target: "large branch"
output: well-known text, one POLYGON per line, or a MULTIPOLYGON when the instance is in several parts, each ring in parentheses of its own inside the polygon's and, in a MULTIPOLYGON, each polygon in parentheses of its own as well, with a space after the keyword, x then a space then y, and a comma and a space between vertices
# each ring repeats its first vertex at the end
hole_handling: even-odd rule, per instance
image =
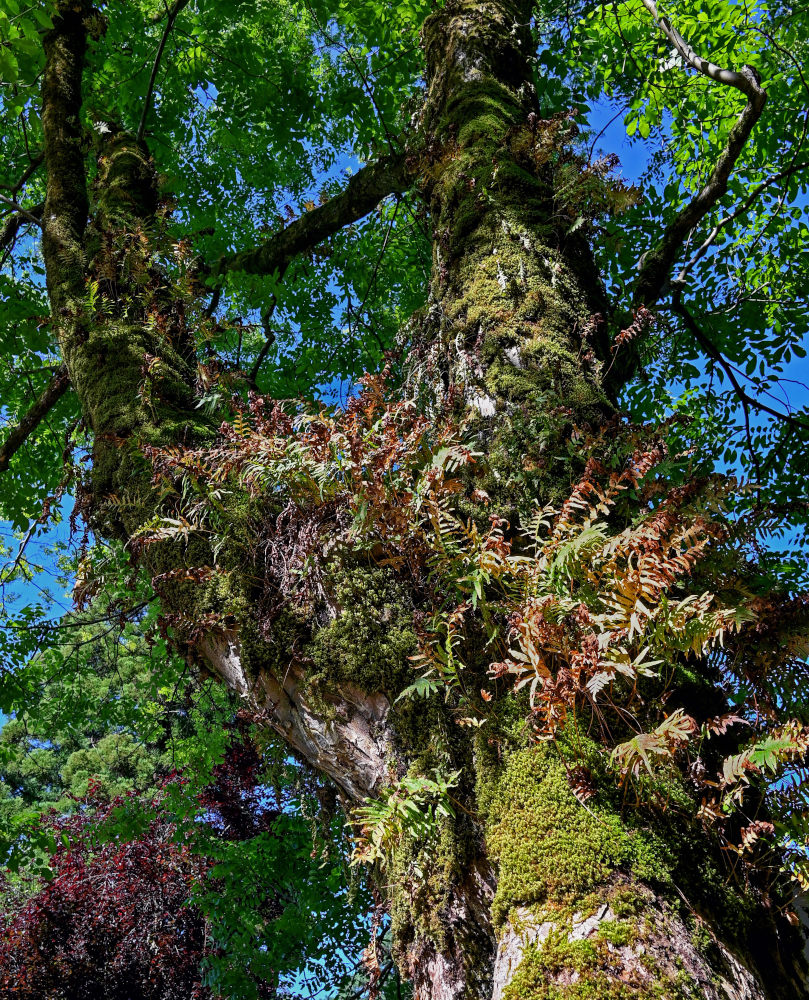
POLYGON ((84 19, 91 9, 90 0, 61 0, 56 9, 52 29, 44 38, 46 60, 42 80, 42 124, 44 153, 47 176, 45 205, 42 222, 43 234, 42 247, 51 306, 65 360, 70 367, 70 349, 75 338, 69 333, 79 302, 84 297, 84 237, 89 207, 85 168, 84 138, 80 119, 82 79, 86 46, 86 30, 84 19))
POLYGON ((223 257, 213 269, 213 275, 221 275, 231 271, 282 276, 293 259, 298 255, 313 248, 330 236, 368 214, 389 194, 405 192, 411 185, 412 181, 403 155, 383 157, 359 170, 349 181, 344 190, 324 204, 305 214, 260 246, 223 257))
POLYGON ((687 64, 710 79, 738 90, 746 96, 747 102, 736 122, 706 184, 668 226, 657 246, 645 255, 641 262, 634 297, 634 307, 652 306, 661 295, 682 247, 691 232, 726 193, 730 176, 763 110, 767 96, 753 67, 745 66, 738 72, 721 68, 698 55, 666 18, 659 17, 654 0, 643 0, 644 5, 655 19, 660 30, 687 64))
POLYGON ((56 371, 47 385, 21 419, 17 425, 13 427, 0 447, 0 472, 7 470, 11 459, 48 413, 69 388, 70 382, 66 367, 62 364, 56 371))

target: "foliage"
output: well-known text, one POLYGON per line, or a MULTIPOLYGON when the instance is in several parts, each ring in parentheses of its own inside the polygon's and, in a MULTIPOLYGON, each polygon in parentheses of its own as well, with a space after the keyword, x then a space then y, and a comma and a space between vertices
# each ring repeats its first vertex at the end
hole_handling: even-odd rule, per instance
MULTIPOLYGON (((17 691, 30 689, 30 696, 0 730, 3 836, 8 854, 1 910, 9 929, 1 969, 23 996, 97 996, 165 995, 159 991, 175 989, 178 996, 273 996, 278 979, 300 967, 325 985, 341 982, 351 950, 360 950, 367 932, 363 915, 369 904, 363 884, 349 878, 339 818, 314 826, 306 817, 324 791, 277 755, 281 752, 264 738, 262 754, 248 736, 248 720, 232 725, 240 708, 238 700, 212 680, 199 684, 160 634, 157 608, 143 616, 143 578, 137 575, 119 594, 103 584, 103 558, 96 552, 96 576, 85 586, 99 589, 84 611, 41 622, 40 653, 14 669, 17 691), (175 962, 172 940, 177 933, 189 941, 176 977, 166 986, 175 962), (66 986, 62 969, 72 954, 77 956, 66 986)), ((109 573, 117 563, 111 551, 109 573)))
POLYGON ((432 779, 421 776, 402 778, 384 799, 369 801, 354 811, 353 820, 359 828, 352 863, 372 864, 377 861, 385 864, 405 833, 410 837, 422 842, 428 841, 438 834, 441 820, 453 816, 450 792, 457 782, 460 772, 443 777, 437 770, 432 779))
MULTIPOLYGON (((123 839, 99 841, 95 824, 107 822, 124 804, 122 799, 93 801, 92 787, 82 804, 86 810, 70 816, 50 814, 45 825, 57 840, 49 881, 27 886, 20 906, 7 911, 0 943, 0 982, 6 995, 24 998, 90 997, 117 998, 201 998, 213 995, 200 978, 201 963, 222 955, 204 912, 194 901, 211 870, 211 861, 196 853, 154 802, 157 815, 148 818, 143 829, 123 839)), ((231 795, 226 799, 210 792, 208 805, 228 814, 227 836, 249 835, 270 824, 273 814, 251 818, 251 830, 234 828, 234 804, 244 817, 249 811, 231 795)), ((256 979, 256 996, 275 997, 276 976, 256 979)), ((263 904, 269 918, 277 912, 278 903, 272 897, 263 904)), ((250 773, 240 773, 242 788, 250 773)))
MULTIPOLYGON (((294 769, 276 747, 222 771, 235 704, 203 680, 204 639, 243 642, 248 687, 293 662, 327 731, 333 706, 315 702, 330 653, 364 694, 388 698, 395 737, 387 784, 357 811, 357 857, 391 873, 393 856, 426 847, 447 887, 491 830, 471 788, 483 745, 497 758, 501 776, 554 750, 560 784, 545 793, 584 828, 599 795, 620 810, 663 814, 724 849, 741 879, 765 885, 783 863, 805 886, 809 845, 806 550, 809 422, 800 368, 807 334, 807 9, 788 0, 666 0, 584 1, 502 4, 516 48, 533 34, 537 56, 505 102, 518 120, 505 134, 484 111, 506 100, 482 83, 466 132, 491 129, 477 151, 434 118, 425 81, 441 90, 432 29, 446 7, 421 0, 257 0, 253 4, 143 0, 118 5, 6 0, 0 30, 0 396, 5 434, 21 430, 64 362, 74 382, 0 464, 0 514, 18 535, 0 583, 21 588, 0 638, 0 712, 13 714, 0 735, 0 805, 13 892, 32 879, 11 920, 29 975, 48 906, 76 933, 52 966, 87 939, 91 879, 138 865, 124 908, 104 910, 109 933, 136 934, 183 898, 189 951, 184 976, 204 957, 207 988, 235 997, 312 964, 318 984, 332 982, 372 911, 372 946, 357 989, 394 990, 379 900, 350 880, 331 788, 294 769), (717 65, 758 74, 769 97, 763 114, 709 207, 691 225, 653 302, 636 299, 636 277, 677 217, 704 196, 735 132, 744 94, 673 51, 662 27, 671 24, 717 65), (32 596, 28 540, 73 495, 91 533, 114 527, 125 548, 90 548, 78 572, 77 612, 55 623, 32 596), (88 45, 76 119, 77 176, 58 176, 46 140, 45 50, 61 12, 83 11, 88 45), (374 209, 270 268, 227 267, 235 251, 286 239, 390 157, 405 174, 374 209), (78 205, 86 245, 50 247, 44 202, 86 175, 89 205, 78 205), (158 204, 134 222, 108 156, 119 139, 140 155, 158 204), (412 684, 392 661, 359 668, 370 633, 384 633, 380 660, 414 659, 412 684), (61 263, 75 250, 78 277, 70 306, 58 307, 61 263), (483 247, 467 273, 452 259, 470 229, 483 247), (507 494, 512 484, 537 483, 534 514, 507 494), (427 754, 406 744, 417 724, 435 726, 427 754), (534 368, 565 389, 549 396, 530 379, 534 368), (105 206, 120 196, 120 232, 104 223, 105 206), (298 659, 297 629, 323 645, 298 659), (89 340, 102 346, 85 371, 77 360, 89 340), (569 267, 586 278, 579 291, 558 277, 569 267), (108 831, 98 839, 86 796, 108 831), (431 219, 439 188, 453 195, 431 219), (515 258, 498 257, 501 229, 515 258), (284 776, 263 788, 262 766, 284 776), (90 385, 105 419, 85 403, 90 385), (348 395, 341 410, 317 403, 348 395), (278 795, 271 824, 264 796, 278 795), (615 177, 623 147, 628 177, 615 177)), ((121 965, 143 982, 146 938, 131 937, 143 953, 121 965)), ((477 66, 463 70, 461 109, 480 81, 477 66)), ((440 898, 424 869, 425 898, 440 898)))

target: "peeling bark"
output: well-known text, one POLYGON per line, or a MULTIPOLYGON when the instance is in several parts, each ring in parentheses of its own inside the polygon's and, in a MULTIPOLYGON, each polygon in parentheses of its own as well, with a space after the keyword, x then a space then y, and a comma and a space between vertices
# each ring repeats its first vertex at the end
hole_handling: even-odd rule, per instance
POLYGON ((199 643, 199 651, 210 666, 229 686, 251 702, 260 715, 297 752, 314 767, 329 776, 342 791, 346 804, 351 805, 378 794, 390 777, 391 735, 387 724, 390 705, 384 693, 367 694, 355 685, 340 685, 326 695, 332 711, 325 713, 322 705, 316 709, 307 698, 304 672, 292 662, 281 678, 265 672, 252 684, 242 668, 238 634, 210 634, 199 643))

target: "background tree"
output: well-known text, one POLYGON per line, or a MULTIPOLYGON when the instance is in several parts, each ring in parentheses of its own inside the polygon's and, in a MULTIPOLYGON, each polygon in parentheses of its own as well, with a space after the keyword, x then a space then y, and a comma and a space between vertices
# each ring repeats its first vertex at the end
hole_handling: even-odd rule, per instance
POLYGON ((111 607, 116 592, 103 589, 83 612, 39 623, 46 638, 39 654, 14 666, 18 713, 0 729, 2 827, 7 863, 1 900, 0 979, 9 995, 24 997, 289 996, 289 983, 306 980, 305 994, 332 989, 344 978, 357 988, 369 980, 358 960, 369 938, 365 916, 372 903, 360 878, 349 876, 341 816, 312 817, 327 789, 287 759, 282 749, 264 736, 258 746, 238 699, 211 680, 193 683, 185 664, 170 652, 155 630, 156 611, 142 613, 142 586, 126 593, 126 607, 111 607))
POLYGON ((7 155, 9 351, 6 514, 22 527, 35 499, 74 482, 79 510, 95 532, 124 543, 164 602, 163 623, 191 661, 222 678, 301 758, 333 779, 358 825, 357 859, 368 861, 390 909, 396 963, 421 996, 790 996, 807 992, 786 870, 800 870, 804 835, 806 606, 800 561, 762 548, 762 537, 779 531, 791 547, 803 537, 806 418, 772 396, 789 384, 804 335, 805 17, 788 4, 569 4, 452 0, 442 7, 308 4, 196 5, 57 3, 12 11, 5 30, 3 112, 17 141, 7 155), (600 98, 612 103, 630 135, 667 140, 651 157, 644 193, 610 174, 617 164, 579 124, 600 98), (316 392, 379 366, 394 342, 401 348, 339 413, 272 399, 316 392), (53 460, 82 432, 93 455, 89 472, 53 460), (743 492, 714 468, 719 447, 755 478, 743 492), (365 163, 344 183, 336 172, 365 163))

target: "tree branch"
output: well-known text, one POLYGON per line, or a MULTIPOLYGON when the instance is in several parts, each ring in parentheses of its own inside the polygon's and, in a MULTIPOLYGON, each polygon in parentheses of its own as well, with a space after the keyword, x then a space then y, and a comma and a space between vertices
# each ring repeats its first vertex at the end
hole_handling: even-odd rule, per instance
POLYGON ((43 205, 36 206, 32 209, 26 209, 18 204, 12 199, 0 194, 0 201, 12 208, 16 216, 33 223, 41 228, 41 218, 43 205))
POLYGON ((275 335, 270 325, 271 319, 277 304, 277 298, 273 295, 273 300, 266 310, 262 311, 261 322, 265 335, 265 342, 261 349, 252 366, 248 375, 248 385, 257 391, 257 386, 256 381, 262 365, 275 341, 275 335))
POLYGON ((383 157, 359 170, 349 181, 344 190, 324 204, 303 215, 265 243, 255 248, 223 257, 213 269, 214 275, 237 271, 253 274, 261 274, 282 276, 293 259, 301 253, 311 249, 341 229, 367 215, 389 194, 405 192, 411 185, 411 177, 405 163, 404 155, 383 157))
POLYGON ((642 0, 643 4, 655 20, 659 28, 681 57, 695 70, 715 81, 738 89, 752 102, 758 100, 762 92, 756 80, 751 79, 748 73, 724 69, 698 55, 666 17, 659 17, 655 0, 642 0))
POLYGON ((17 425, 13 427, 0 447, 0 472, 7 470, 11 459, 70 386, 70 382, 66 366, 62 364, 56 371, 48 384, 21 419, 17 425))
POLYGON ((788 425, 809 432, 809 422, 785 413, 780 412, 747 393, 738 380, 731 364, 702 330, 681 300, 681 293, 677 289, 671 304, 673 312, 682 319, 686 327, 705 354, 721 367, 727 376, 736 395, 746 413, 750 407, 767 414, 788 425))
POLYGON ((747 103, 738 118, 705 186, 667 227, 658 245, 641 259, 634 297, 634 307, 654 305, 668 281, 671 270, 688 235, 726 193, 730 176, 766 103, 767 95, 760 85, 758 74, 751 66, 744 66, 740 72, 720 68, 708 60, 698 56, 666 18, 659 18, 654 0, 643 0, 644 5, 654 18, 660 30, 686 62, 690 66, 710 79, 738 90, 747 97, 747 103))
POLYGON ((41 227, 41 220, 44 204, 40 204, 27 210, 17 211, 8 216, 0 230, 0 251, 12 245, 21 227, 27 223, 32 222, 41 227))
POLYGON ((41 153, 32 158, 30 163, 16 183, 12 185, 6 184, 0 184, 3 189, 11 192, 12 197, 16 198, 20 191, 26 183, 44 161, 44 154, 41 153))
POLYGON ((766 189, 772 185, 790 177, 798 171, 809 168, 809 161, 802 161, 775 173, 770 175, 755 188, 743 201, 737 208, 727 214, 718 221, 708 236, 693 255, 683 266, 675 280, 676 285, 683 284, 691 270, 713 244, 723 228, 745 213, 766 189))
POLYGON ((158 47, 153 65, 141 115, 136 135, 137 142, 142 142, 146 122, 151 105, 157 76, 164 49, 177 17, 184 7, 188 4, 189 0, 176 0, 169 11, 167 22, 158 47))

